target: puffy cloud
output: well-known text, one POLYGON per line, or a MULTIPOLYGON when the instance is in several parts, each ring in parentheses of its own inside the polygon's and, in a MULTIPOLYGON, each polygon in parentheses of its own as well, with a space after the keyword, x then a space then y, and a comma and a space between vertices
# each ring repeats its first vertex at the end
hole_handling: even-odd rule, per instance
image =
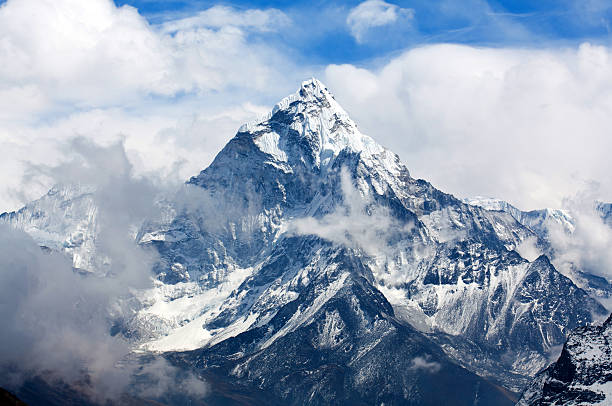
POLYGON ((166 74, 172 67, 172 60, 166 46, 134 8, 125 6, 117 9, 111 1, 82 2, 71 0, 54 1, 41 0, 7 1, 0 9, 0 37, 2 41, 0 57, 5 62, 0 69, 0 83, 3 89, 23 85, 34 86, 48 97, 84 105, 99 105, 130 97, 141 92, 155 91, 156 93, 169 94, 178 89, 175 83, 167 80, 166 74))
POLYGON ((529 261, 533 261, 538 258, 542 254, 542 250, 538 247, 537 243, 538 243, 537 237, 533 236, 534 237, 529 237, 518 244, 518 245, 515 249, 521 256, 529 261))
MULTIPOLYGON (((21 180, 28 161, 54 165, 63 156, 55 141, 80 135, 107 145, 123 137, 129 157, 137 172, 164 171, 184 180, 206 166, 242 123, 255 117, 318 68, 297 68, 290 58, 263 39, 277 28, 290 30, 292 21, 279 10, 241 10, 217 6, 186 18, 151 25, 130 6, 117 7, 109 0, 75 1, 11 0, 0 6, 0 58, 7 63, 0 66, 0 141, 5 159, 1 160, 0 211, 12 210, 45 192, 50 185, 24 188, 21 180)), ((611 141, 604 135, 611 116, 609 48, 585 44, 577 49, 495 49, 448 45, 436 45, 413 49, 393 58, 380 69, 364 69, 349 65, 331 65, 325 70, 326 82, 363 130, 402 156, 412 172, 459 196, 492 195, 512 202, 524 209, 559 205, 563 197, 574 192, 586 178, 602 180, 602 200, 610 200, 611 186, 605 182, 605 152, 611 141)), ((383 17, 371 21, 396 21, 407 16, 398 6, 370 0, 352 10, 382 10, 383 17)))
MULTIPOLYGON (((209 106, 184 102, 173 105, 144 106, 137 111, 119 108, 97 109, 74 113, 40 125, 11 125, 4 123, 5 129, 0 123, 0 142, 6 159, 0 160, 0 169, 3 181, 0 187, 0 211, 14 210, 45 193, 51 185, 46 178, 34 178, 24 179, 24 174, 31 165, 55 165, 62 161, 71 150, 65 146, 76 136, 92 140, 101 145, 107 146, 121 142, 125 145, 126 153, 134 171, 140 175, 154 172, 180 183, 198 172, 210 163, 216 154, 233 135, 241 124, 263 113, 266 108, 248 103, 239 104, 235 106, 209 106)), ((211 98, 214 102, 220 99, 211 98)))
POLYGON ((173 366, 169 362, 162 358, 156 358, 140 367, 135 374, 138 378, 135 383, 133 392, 138 396, 146 398, 155 398, 165 400, 169 404, 178 403, 176 398, 177 394, 186 395, 192 399, 188 399, 188 403, 192 403, 194 398, 201 398, 208 393, 208 384, 189 371, 185 371, 173 366))
POLYGON ((409 19, 413 18, 414 10, 402 8, 396 5, 388 3, 382 0, 366 0, 351 10, 347 17, 346 22, 349 27, 351 34, 358 43, 363 42, 365 36, 369 30, 375 27, 379 27, 395 23, 401 16, 409 19))
POLYGON ((456 45, 433 45, 413 49, 393 58, 379 69, 368 69, 347 65, 329 65, 325 73, 326 83, 364 132, 399 154, 415 176, 429 180, 442 189, 462 197, 486 195, 502 198, 522 208, 561 207, 563 198, 581 189, 585 182, 594 179, 602 182, 598 198, 612 201, 612 185, 609 181, 608 151, 612 150, 612 139, 608 134, 612 122, 612 55, 609 48, 586 43, 577 48, 547 49, 481 48, 456 45))
POLYGON ((0 308, 3 324, 0 340, 0 363, 2 371, 0 378, 3 386, 13 387, 18 386, 22 379, 21 374, 34 372, 72 383, 82 379, 84 374, 89 375, 92 385, 103 391, 117 388, 117 382, 126 379, 125 371, 115 370, 115 363, 129 351, 126 343, 108 334, 109 327, 105 312, 110 306, 107 294, 109 290, 117 291, 118 285, 115 280, 87 278, 73 272, 70 262, 56 254, 44 254, 35 242, 26 235, 1 224, 0 229, 0 248, 2 256, 0 263, 0 287, 3 304, 0 308))
POLYGON ((28 98, 36 89, 53 100, 75 104, 80 107, 126 104, 148 94, 171 96, 181 92, 218 90, 237 85, 260 89, 275 73, 266 60, 277 60, 281 57, 269 48, 247 42, 250 30, 268 30, 282 22, 287 23, 288 18, 278 10, 249 10, 238 12, 226 7, 213 7, 193 17, 164 23, 160 26, 152 26, 130 6, 116 7, 111 0, 96 0, 84 2, 72 0, 30 0, 20 1, 10 0, 0 7, 0 57, 4 62, 0 68, 0 88, 21 93, 21 98, 28 98))
POLYGON ((151 24, 130 6, 117 7, 111 0, 93 0, 85 2, 70 0, 9 0, 0 6, 0 87, 0 143, 5 157, 0 164, 3 180, 0 190, 0 211, 12 210, 45 192, 50 185, 24 189, 21 179, 28 162, 53 165, 64 157, 56 144, 79 135, 107 145, 124 138, 129 157, 138 172, 156 170, 175 171, 177 177, 184 179, 202 169, 244 121, 252 119, 263 111, 261 105, 271 105, 279 96, 293 91, 296 83, 306 76, 292 62, 262 39, 272 31, 292 23, 280 10, 239 10, 227 7, 212 7, 192 17, 151 24))

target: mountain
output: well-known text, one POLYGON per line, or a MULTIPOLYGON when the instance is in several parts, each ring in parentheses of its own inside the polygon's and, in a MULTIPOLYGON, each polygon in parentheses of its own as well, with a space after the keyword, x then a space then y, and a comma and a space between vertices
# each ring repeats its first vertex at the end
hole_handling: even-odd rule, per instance
POLYGON ((556 227, 567 233, 572 233, 575 227, 574 220, 569 211, 558 209, 542 209, 527 211, 522 211, 509 203, 499 199, 478 197, 464 199, 464 202, 493 211, 503 211, 508 213, 520 223, 530 229, 540 237, 544 239, 548 239, 549 229, 556 227))
POLYGON ((540 406, 557 404, 570 405, 603 405, 612 403, 612 347, 610 343, 612 339, 612 315, 601 325, 585 326, 577 329, 569 337, 558 360, 541 373, 527 389, 524 393, 518 405, 525 406, 540 406))
POLYGON ((599 202, 597 206, 597 209, 600 214, 601 212, 601 216, 604 222, 608 225, 612 227, 612 203, 609 203, 599 202))
POLYGON ((98 231, 97 216, 98 211, 93 196, 94 191, 91 186, 72 184, 74 185, 56 185, 46 195, 35 201, 29 203, 18 211, 0 214, 0 221, 5 222, 28 233, 45 249, 50 249, 64 253, 72 258, 74 268, 84 271, 91 271, 98 266, 103 259, 96 256, 95 242, 98 231))
MULTIPOLYGON (((464 199, 466 203, 484 208, 491 211, 502 211, 508 213, 520 223, 535 233, 539 239, 534 246, 536 250, 547 255, 553 263, 563 269, 559 269, 578 286, 586 290, 591 296, 601 299, 607 299, 612 297, 612 283, 600 275, 602 270, 598 269, 582 269, 580 265, 568 260, 564 255, 565 251, 556 247, 551 242, 551 233, 558 233, 562 233, 567 239, 575 232, 576 220, 570 211, 555 209, 544 209, 528 211, 522 211, 507 202, 499 199, 479 197, 464 199)), ((612 228, 612 203, 596 202, 594 207, 596 216, 598 215, 604 223, 612 228)), ((528 251, 531 242, 527 239, 526 244, 528 251)))
MULTIPOLYGON (((149 219, 135 236, 140 245, 158 251, 155 287, 137 294, 142 307, 132 316, 117 321, 114 333, 121 334, 141 350, 161 352, 177 366, 195 371, 221 388, 210 396, 224 403, 241 394, 264 395, 273 404, 442 404, 511 404, 536 373, 548 365, 550 354, 564 343, 569 332, 607 313, 603 307, 567 277, 559 273, 544 254, 530 262, 517 252, 517 246, 530 238, 545 246, 544 238, 506 211, 492 211, 463 202, 422 180, 413 178, 398 157, 361 132, 323 84, 314 79, 304 82, 297 92, 278 103, 267 117, 241 127, 208 168, 190 179, 169 205, 163 219, 149 219)), ((14 224, 25 229, 37 224, 36 203, 15 214, 4 215, 3 219, 23 218, 14 224)), ((66 215, 54 208, 76 199, 59 196, 55 204, 44 204, 40 218, 66 215)), ((88 222, 95 238, 96 222, 88 222)), ((68 236, 59 234, 55 241, 65 241, 68 236)), ((57 243, 52 249, 67 249, 57 243)))

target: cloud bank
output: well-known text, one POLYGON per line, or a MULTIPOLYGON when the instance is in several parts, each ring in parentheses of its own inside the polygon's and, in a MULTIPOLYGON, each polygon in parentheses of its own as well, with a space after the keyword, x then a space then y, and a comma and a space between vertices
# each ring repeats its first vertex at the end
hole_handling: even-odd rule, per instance
POLYGON ((590 188, 586 188, 575 195, 567 198, 563 202, 564 208, 570 212, 573 218, 575 227, 573 233, 566 233, 559 227, 549 226, 548 230, 551 244, 555 254, 553 260, 555 267, 565 273, 570 274, 577 270, 600 276, 612 281, 612 252, 609 248, 612 244, 612 227, 603 220, 602 213, 597 209, 596 198, 598 191, 598 184, 592 184, 590 188))
MULTIPOLYGON (((56 142, 80 135, 107 146, 123 138, 128 156, 136 172, 163 171, 180 182, 204 168, 243 122, 253 119, 284 95, 291 93, 302 79, 322 71, 326 83, 364 131, 400 155, 414 175, 433 181, 435 185, 460 197, 487 195, 502 198, 524 209, 560 206, 564 197, 574 194, 592 179, 601 182, 600 200, 612 200, 612 186, 607 180, 607 151, 611 147, 606 131, 610 124, 610 48, 586 43, 576 48, 485 48, 444 44, 419 47, 376 61, 374 66, 296 64, 295 52, 268 41, 293 27, 292 17, 277 9, 238 9, 218 5, 187 17, 151 24, 130 6, 117 7, 109 0, 74 1, 10 0, 0 6, 0 61, 0 119, 0 140, 5 158, 0 163, 0 211, 13 210, 46 192, 50 184, 24 188, 22 179, 28 163, 55 165, 65 155, 56 142)), ((369 30, 405 24, 409 12, 388 2, 367 1, 346 12, 346 21, 364 41, 369 30)))
POLYGON ((325 72, 326 83, 364 132, 399 154, 414 175, 432 181, 437 187, 461 197, 487 195, 504 199, 523 209, 561 207, 563 198, 574 194, 592 180, 601 182, 598 199, 612 201, 612 184, 608 180, 608 153, 612 148, 612 139, 608 133, 612 124, 612 54, 609 48, 586 43, 575 49, 497 49, 443 44, 415 48, 393 58, 378 69, 367 69, 349 65, 329 65, 325 72))
MULTIPOLYGON (((90 225, 95 228, 95 255, 103 264, 99 268, 75 271, 71 258, 55 251, 44 250, 26 233, 0 221, 0 314, 3 324, 0 334, 0 386, 17 390, 26 378, 40 376, 53 386, 61 382, 76 386, 86 396, 100 402, 106 399, 117 399, 127 392, 138 396, 163 397, 176 390, 202 397, 208 386, 192 374, 181 372, 162 359, 141 360, 132 353, 130 343, 119 334, 112 335, 112 328, 118 320, 131 317, 139 306, 132 296, 136 290, 152 287, 152 265, 157 259, 156 253, 139 247, 134 240, 134 233, 145 219, 158 215, 157 199, 171 188, 163 180, 136 176, 121 143, 102 147, 82 138, 77 138, 65 146, 69 158, 55 166, 32 166, 30 171, 33 178, 46 177, 53 183, 86 185, 91 194, 96 220, 90 225), (150 378, 138 380, 144 375, 150 378)), ((49 218, 51 222, 72 220, 49 218)))

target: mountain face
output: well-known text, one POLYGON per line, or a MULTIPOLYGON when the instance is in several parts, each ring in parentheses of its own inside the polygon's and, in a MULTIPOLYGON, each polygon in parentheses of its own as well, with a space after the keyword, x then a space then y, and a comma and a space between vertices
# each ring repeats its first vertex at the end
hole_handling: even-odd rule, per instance
MULTIPOLYGON (((211 380, 234 388, 211 395, 226 400, 239 393, 265 394, 270 404, 438 404, 452 400, 453 404, 511 404, 513 398, 548 361, 551 351, 564 343, 569 332, 606 313, 604 308, 571 280, 558 272, 545 255, 529 262, 515 250, 524 240, 533 239, 545 246, 544 238, 507 211, 493 211, 466 203, 440 191, 424 180, 414 179, 397 156, 361 133, 323 84, 315 79, 304 82, 299 91, 278 103, 267 117, 242 127, 209 167, 191 179, 168 206, 164 219, 152 219, 144 224, 136 237, 140 245, 159 251, 155 287, 139 293, 141 308, 133 317, 118 321, 117 330, 142 350, 162 352, 177 365, 194 370, 211 380)), ((95 221, 72 220, 47 239, 45 218, 68 215, 80 197, 48 196, 18 212, 4 215, 2 219, 30 231, 40 242, 79 258, 97 258, 83 241, 83 253, 65 244, 83 223, 87 242, 95 238, 95 221)))
MULTIPOLYGON (((490 198, 477 197, 463 200, 467 203, 485 208, 490 211, 502 211, 508 213, 521 224, 535 233, 538 239, 534 245, 541 252, 550 257, 553 263, 557 263, 558 256, 562 257, 566 253, 551 245, 550 233, 563 233, 567 236, 571 236, 575 231, 576 221, 572 213, 565 210, 551 209, 546 209, 527 211, 523 211, 502 200, 490 198)), ((612 284, 606 279, 594 273, 602 273, 597 269, 583 269, 573 262, 567 263, 567 257, 561 261, 564 274, 578 286, 587 291, 591 296, 603 299, 612 298, 612 284)), ((612 228, 612 204, 598 202, 595 206, 595 215, 600 217, 603 223, 612 228)))
POLYGON ((572 233, 575 227, 574 220, 568 211, 557 209, 544 209, 528 211, 522 211, 509 203, 502 200, 491 198, 476 197, 474 198, 463 199, 466 203, 484 208, 491 211, 502 211, 508 213, 520 223, 534 232, 541 238, 547 239, 550 228, 556 227, 567 233, 572 233))
MULTIPOLYGON (((244 275, 244 281, 235 284, 229 297, 168 334, 147 344, 150 349, 168 351, 213 346, 230 337, 266 326, 268 333, 253 345, 251 352, 268 348, 271 343, 312 321, 304 316, 279 329, 268 326, 280 307, 301 301, 301 291, 329 269, 329 259, 340 247, 361 263, 359 275, 391 304, 395 318, 430 336, 461 364, 518 390, 525 382, 524 378, 545 366, 549 350, 563 343, 569 331, 592 320, 592 313, 604 313, 604 309, 563 275, 559 274, 544 256, 530 264, 513 249, 524 239, 537 236, 506 213, 489 211, 466 204, 420 180, 413 179, 398 157, 364 136, 319 81, 305 82, 299 92, 277 104, 270 116, 257 123, 243 126, 208 168, 188 182, 203 189, 208 199, 207 213, 189 210, 178 215, 169 225, 143 230, 141 241, 156 245, 166 262, 159 266, 166 282, 198 280, 200 285, 215 287, 226 284, 233 276, 244 275), (217 222, 225 209, 218 202, 229 202, 241 216, 232 216, 224 223, 217 222), (330 230, 329 221, 348 223, 339 229, 330 230), (310 227, 293 227, 306 217, 310 227), (303 240, 318 243, 306 251, 303 240), (332 244, 323 255, 319 244, 332 244), (374 217, 382 227, 366 220, 374 217), (212 216, 217 224, 208 225, 212 216)), ((326 293, 319 301, 325 302, 334 294, 326 293)))
POLYGON ((611 342, 612 338, 612 316, 600 326, 587 326, 579 328, 570 335, 558 360, 541 373, 527 389, 519 403, 522 406, 538 406, 558 404, 569 405, 598 405, 610 404, 612 400, 612 350, 611 342))
POLYGON ((96 256, 95 242, 98 231, 97 216, 98 211, 92 195, 93 191, 91 187, 80 185, 59 185, 52 188, 46 195, 15 212, 0 214, 0 221, 5 222, 28 233, 45 249, 49 249, 64 253, 72 258, 74 268, 84 271, 90 271, 101 266, 103 259, 96 256))

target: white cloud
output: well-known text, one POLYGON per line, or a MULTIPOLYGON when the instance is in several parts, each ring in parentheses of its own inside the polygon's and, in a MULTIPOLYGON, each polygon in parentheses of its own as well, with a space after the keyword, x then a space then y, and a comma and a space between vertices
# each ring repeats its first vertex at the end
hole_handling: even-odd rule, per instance
POLYGON ((165 73, 172 68, 172 61, 167 54, 166 46, 149 27, 147 22, 131 7, 116 8, 111 1, 103 0, 85 2, 72 0, 53 1, 47 0, 32 0, 18 1, 10 0, 0 8, 0 36, 2 43, 0 50, 0 59, 4 62, 0 68, 0 88, 9 88, 22 85, 34 86, 49 98, 86 105, 110 103, 143 92, 153 91, 167 95, 178 90, 177 85, 166 81, 165 73))
POLYGON ((518 245, 515 249, 521 256, 529 261, 533 261, 543 254, 541 250, 537 244, 537 239, 534 235, 533 237, 529 237, 518 244, 518 245))
MULTIPOLYGON (((296 86, 313 68, 297 68, 290 59, 265 42, 252 37, 278 28, 290 29, 291 21, 278 10, 241 10, 215 6, 192 17, 151 25, 130 6, 117 7, 109 0, 73 1, 11 0, 0 6, 0 60, 5 61, 0 67, 0 142, 5 160, 0 161, 0 211, 14 209, 45 192, 46 185, 24 188, 21 181, 26 162, 55 164, 63 157, 56 143, 80 135, 107 145, 122 136, 136 172, 163 171, 183 180, 205 167, 241 124, 253 118, 296 86)), ((608 179, 606 151, 612 146, 606 130, 612 127, 611 65, 609 48, 585 44, 577 49, 494 49, 449 45, 434 45, 411 50, 393 58, 380 69, 370 70, 348 65, 330 65, 326 70, 326 82, 363 130, 400 155, 413 173, 458 196, 489 195, 503 198, 523 208, 559 207, 563 198, 581 188, 585 180, 596 179, 602 182, 601 200, 612 200, 612 187, 608 179)), ((399 7, 384 2, 365 2, 353 10, 382 10, 383 17, 370 20, 388 22, 405 14, 399 7)))
POLYGON ((421 371, 432 374, 439 372, 441 368, 440 364, 434 361, 430 361, 428 356, 423 357, 415 357, 411 362, 410 369, 414 371, 421 371))
POLYGON ((239 12, 229 7, 223 6, 215 6, 200 12, 193 16, 175 20, 167 21, 161 25, 160 30, 165 33, 171 33, 182 31, 191 30, 204 27, 211 28, 221 28, 231 26, 248 28, 263 32, 270 31, 276 31, 289 25, 290 21, 289 17, 279 10, 275 9, 261 10, 257 9, 247 10, 243 12, 239 12))
POLYGON ((376 256, 388 254, 392 248, 388 241, 395 232, 408 232, 413 228, 412 224, 402 225, 393 220, 385 207, 373 205, 373 200, 367 189, 361 190, 353 184, 351 176, 346 168, 342 168, 340 175, 342 194, 342 205, 332 212, 327 214, 320 218, 310 217, 295 219, 288 226, 288 232, 300 235, 314 235, 337 244, 350 248, 361 250, 369 255, 376 256))
POLYGON ((182 182, 196 174, 210 163, 216 154, 243 123, 263 113, 266 108, 248 103, 218 107, 181 102, 174 105, 167 103, 129 111, 121 108, 95 109, 70 114, 39 125, 0 123, 0 141, 5 159, 0 160, 0 171, 3 175, 0 187, 0 211, 13 210, 45 193, 51 185, 44 179, 33 179, 26 185, 22 176, 31 164, 55 165, 64 158, 67 150, 62 146, 76 136, 88 138, 102 145, 109 145, 123 139, 130 159, 137 173, 142 174, 153 172, 168 177, 177 182, 182 182))
POLYGON ((409 18, 413 18, 414 12, 412 9, 401 8, 396 5, 388 3, 382 0, 366 0, 351 10, 347 17, 346 22, 349 27, 351 34, 355 39, 359 43, 363 42, 365 36, 371 28, 385 26, 396 22, 401 16, 409 18))
POLYGON ((160 170, 167 172, 177 169, 175 175, 183 180, 204 168, 242 123, 252 119, 262 112, 261 104, 270 105, 281 95, 288 94, 302 78, 307 76, 288 59, 264 41, 258 41, 256 36, 291 24, 291 20, 278 10, 238 10, 227 7, 213 7, 192 17, 151 26, 132 6, 116 7, 111 0, 9 0, 0 7, 0 141, 4 158, 0 163, 0 211, 13 210, 45 192, 50 185, 24 188, 21 178, 28 163, 53 165, 63 158, 58 144, 75 136, 84 136, 106 145, 122 137, 137 172, 160 170))
POLYGON ((464 197, 483 195, 499 197, 525 209, 561 206, 564 197, 574 194, 593 178, 601 182, 598 199, 612 201, 612 184, 609 180, 609 152, 612 148, 609 130, 612 126, 612 55, 610 48, 585 44, 577 48, 557 49, 496 49, 454 45, 434 45, 412 49, 392 59, 380 69, 371 70, 348 65, 333 65, 326 67, 325 82, 364 132, 399 154, 414 176, 425 178, 443 190, 464 197))
MULTIPOLYGON (((208 384, 199 379, 190 371, 186 373, 175 367, 163 358, 158 358, 146 364, 145 364, 138 373, 141 379, 135 381, 135 388, 134 392, 139 396, 146 398, 159 398, 170 393, 177 394, 186 394, 191 396, 200 398, 204 396, 208 393, 208 384)), ((189 404, 193 402, 190 398, 189 404)))
POLYGON ((165 23, 158 27, 150 25, 134 8, 127 6, 117 7, 109 0, 76 1, 72 0, 10 0, 0 8, 0 59, 4 62, 0 67, 0 90, 19 89, 28 94, 31 85, 52 100, 73 103, 80 107, 98 107, 120 103, 124 105, 147 94, 170 96, 180 92, 219 90, 236 85, 259 89, 276 73, 267 64, 281 57, 269 48, 248 43, 249 30, 268 30, 275 26, 288 23, 288 18, 278 10, 247 10, 242 13, 226 7, 216 7, 203 11, 195 17, 165 23))
POLYGON ((596 206, 595 198, 598 194, 598 184, 592 184, 575 195, 564 200, 564 208, 570 212, 574 220, 574 230, 571 234, 564 231, 561 227, 551 224, 548 228, 551 245, 555 253, 552 261, 556 268, 565 274, 571 275, 576 269, 604 277, 608 280, 612 280, 612 252, 609 248, 612 244, 612 228, 604 222, 596 206))

